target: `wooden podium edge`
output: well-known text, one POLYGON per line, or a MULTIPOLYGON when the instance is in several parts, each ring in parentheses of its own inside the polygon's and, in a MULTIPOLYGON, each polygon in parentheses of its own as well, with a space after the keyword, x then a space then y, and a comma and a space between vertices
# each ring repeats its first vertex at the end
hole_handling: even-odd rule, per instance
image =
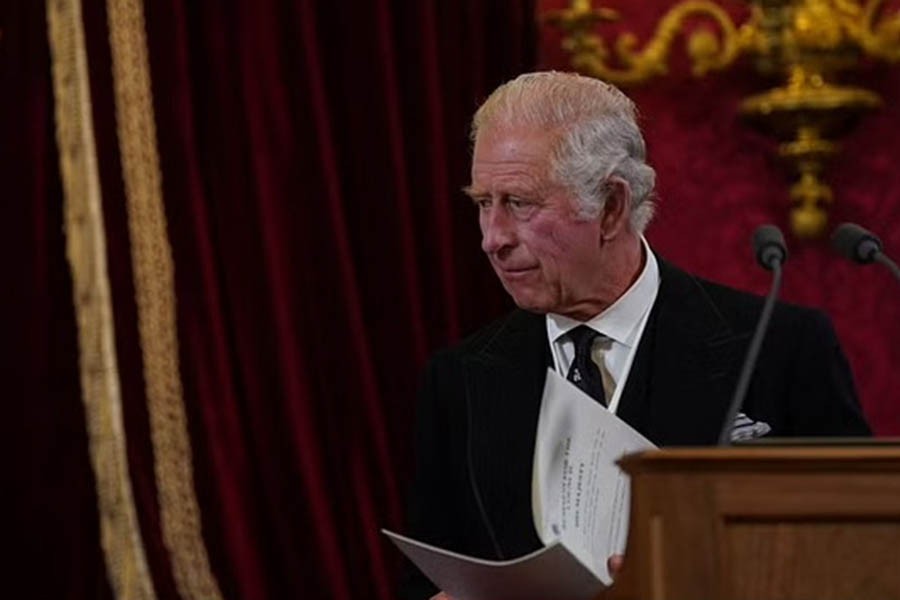
MULTIPOLYGON (((836 519, 849 522, 900 521, 900 442, 898 438, 882 439, 839 445, 821 445, 817 443, 774 444, 724 447, 684 447, 650 450, 625 456, 617 462, 639 484, 632 487, 648 489, 646 482, 655 479, 673 481, 672 477, 682 478, 696 489, 700 480, 707 489, 709 519, 716 522, 732 519, 794 522, 836 519), (782 500, 798 493, 808 481, 829 493, 815 496, 815 502, 782 500), (732 488, 731 481, 768 481, 754 494, 747 494, 748 483, 732 488), (871 483, 844 493, 843 480, 880 482, 873 488, 871 483)), ((660 499, 638 498, 635 492, 631 498, 631 517, 625 561, 614 585, 599 598, 606 600, 667 600, 672 598, 670 577, 673 567, 665 562, 665 537, 669 532, 663 515, 646 507, 660 504, 660 499)), ((726 600, 729 558, 719 555, 714 580, 710 584, 715 590, 713 598, 726 600)), ((716 545, 707 531, 706 546, 716 545)), ((721 537, 721 526, 717 531, 712 537, 721 537)))

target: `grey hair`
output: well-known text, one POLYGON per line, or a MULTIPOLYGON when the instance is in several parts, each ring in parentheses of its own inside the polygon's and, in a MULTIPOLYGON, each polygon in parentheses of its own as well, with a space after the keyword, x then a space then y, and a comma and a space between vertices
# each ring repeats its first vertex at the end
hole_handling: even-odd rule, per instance
POLYGON ((642 233, 653 216, 655 205, 654 198, 655 170, 646 163, 645 143, 636 121, 637 113, 634 103, 617 88, 597 79, 566 73, 549 71, 524 74, 498 87, 477 111, 472 121, 471 138, 474 143, 480 131, 487 128, 532 127, 560 132, 559 140, 551 157, 550 174, 556 181, 572 190, 579 202, 580 214, 585 218, 595 218, 602 211, 608 192, 609 178, 615 176, 625 181, 630 187, 632 199, 630 218, 633 229, 642 233))

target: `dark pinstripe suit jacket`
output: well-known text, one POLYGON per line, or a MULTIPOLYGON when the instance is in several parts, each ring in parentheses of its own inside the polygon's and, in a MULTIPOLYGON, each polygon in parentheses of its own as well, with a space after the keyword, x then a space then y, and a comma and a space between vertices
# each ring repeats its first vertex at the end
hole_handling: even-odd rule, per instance
MULTIPOLYGON (((533 446, 546 370, 552 361, 543 316, 516 310, 451 349, 434 356, 426 373, 417 421, 416 466, 410 504, 409 533, 412 537, 466 554, 494 559, 516 557, 541 547, 532 520, 531 497, 533 446)), ((698 279, 660 260, 661 286, 620 400, 618 415, 657 445, 714 445, 762 304, 761 298, 698 279)), ((776 309, 742 413, 771 425, 773 436, 868 435, 870 431, 859 409, 850 370, 828 319, 821 312, 780 303, 776 309)), ((403 585, 406 598, 427 598, 435 590, 414 571, 403 585)))

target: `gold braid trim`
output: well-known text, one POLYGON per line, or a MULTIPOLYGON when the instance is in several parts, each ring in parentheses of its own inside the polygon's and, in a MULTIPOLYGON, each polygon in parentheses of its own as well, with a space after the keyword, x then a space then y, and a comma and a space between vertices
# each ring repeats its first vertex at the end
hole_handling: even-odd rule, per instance
POLYGON ((127 204, 135 289, 152 441, 163 539, 171 555, 174 579, 180 595, 186 599, 219 599, 221 594, 211 570, 201 531, 200 511, 195 493, 191 449, 179 369, 173 258, 167 235, 167 224, 162 195, 162 179, 157 144, 142 0, 107 0, 107 7, 119 142, 127 204))
POLYGON ((64 219, 78 331, 81 387, 86 417, 90 456, 96 481, 101 540, 109 582, 118 599, 151 600, 156 598, 144 551, 129 475, 115 344, 106 256, 105 235, 93 124, 86 53, 80 0, 48 0, 46 4, 56 112, 56 131, 64 196, 64 219))

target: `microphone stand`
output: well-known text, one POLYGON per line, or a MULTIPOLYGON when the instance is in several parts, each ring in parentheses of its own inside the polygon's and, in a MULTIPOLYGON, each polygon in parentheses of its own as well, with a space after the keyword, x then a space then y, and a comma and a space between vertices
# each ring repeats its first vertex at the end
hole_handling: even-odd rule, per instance
POLYGON ((879 263, 887 267, 898 281, 900 281, 900 266, 885 254, 880 251, 875 254, 873 258, 874 261, 879 263))
POLYGON ((781 259, 774 259, 770 264, 774 273, 772 286, 767 296, 741 371, 736 389, 721 429, 718 441, 718 446, 729 446, 731 442, 731 434, 737 414, 743 404, 769 322, 781 287, 782 273, 781 259))

